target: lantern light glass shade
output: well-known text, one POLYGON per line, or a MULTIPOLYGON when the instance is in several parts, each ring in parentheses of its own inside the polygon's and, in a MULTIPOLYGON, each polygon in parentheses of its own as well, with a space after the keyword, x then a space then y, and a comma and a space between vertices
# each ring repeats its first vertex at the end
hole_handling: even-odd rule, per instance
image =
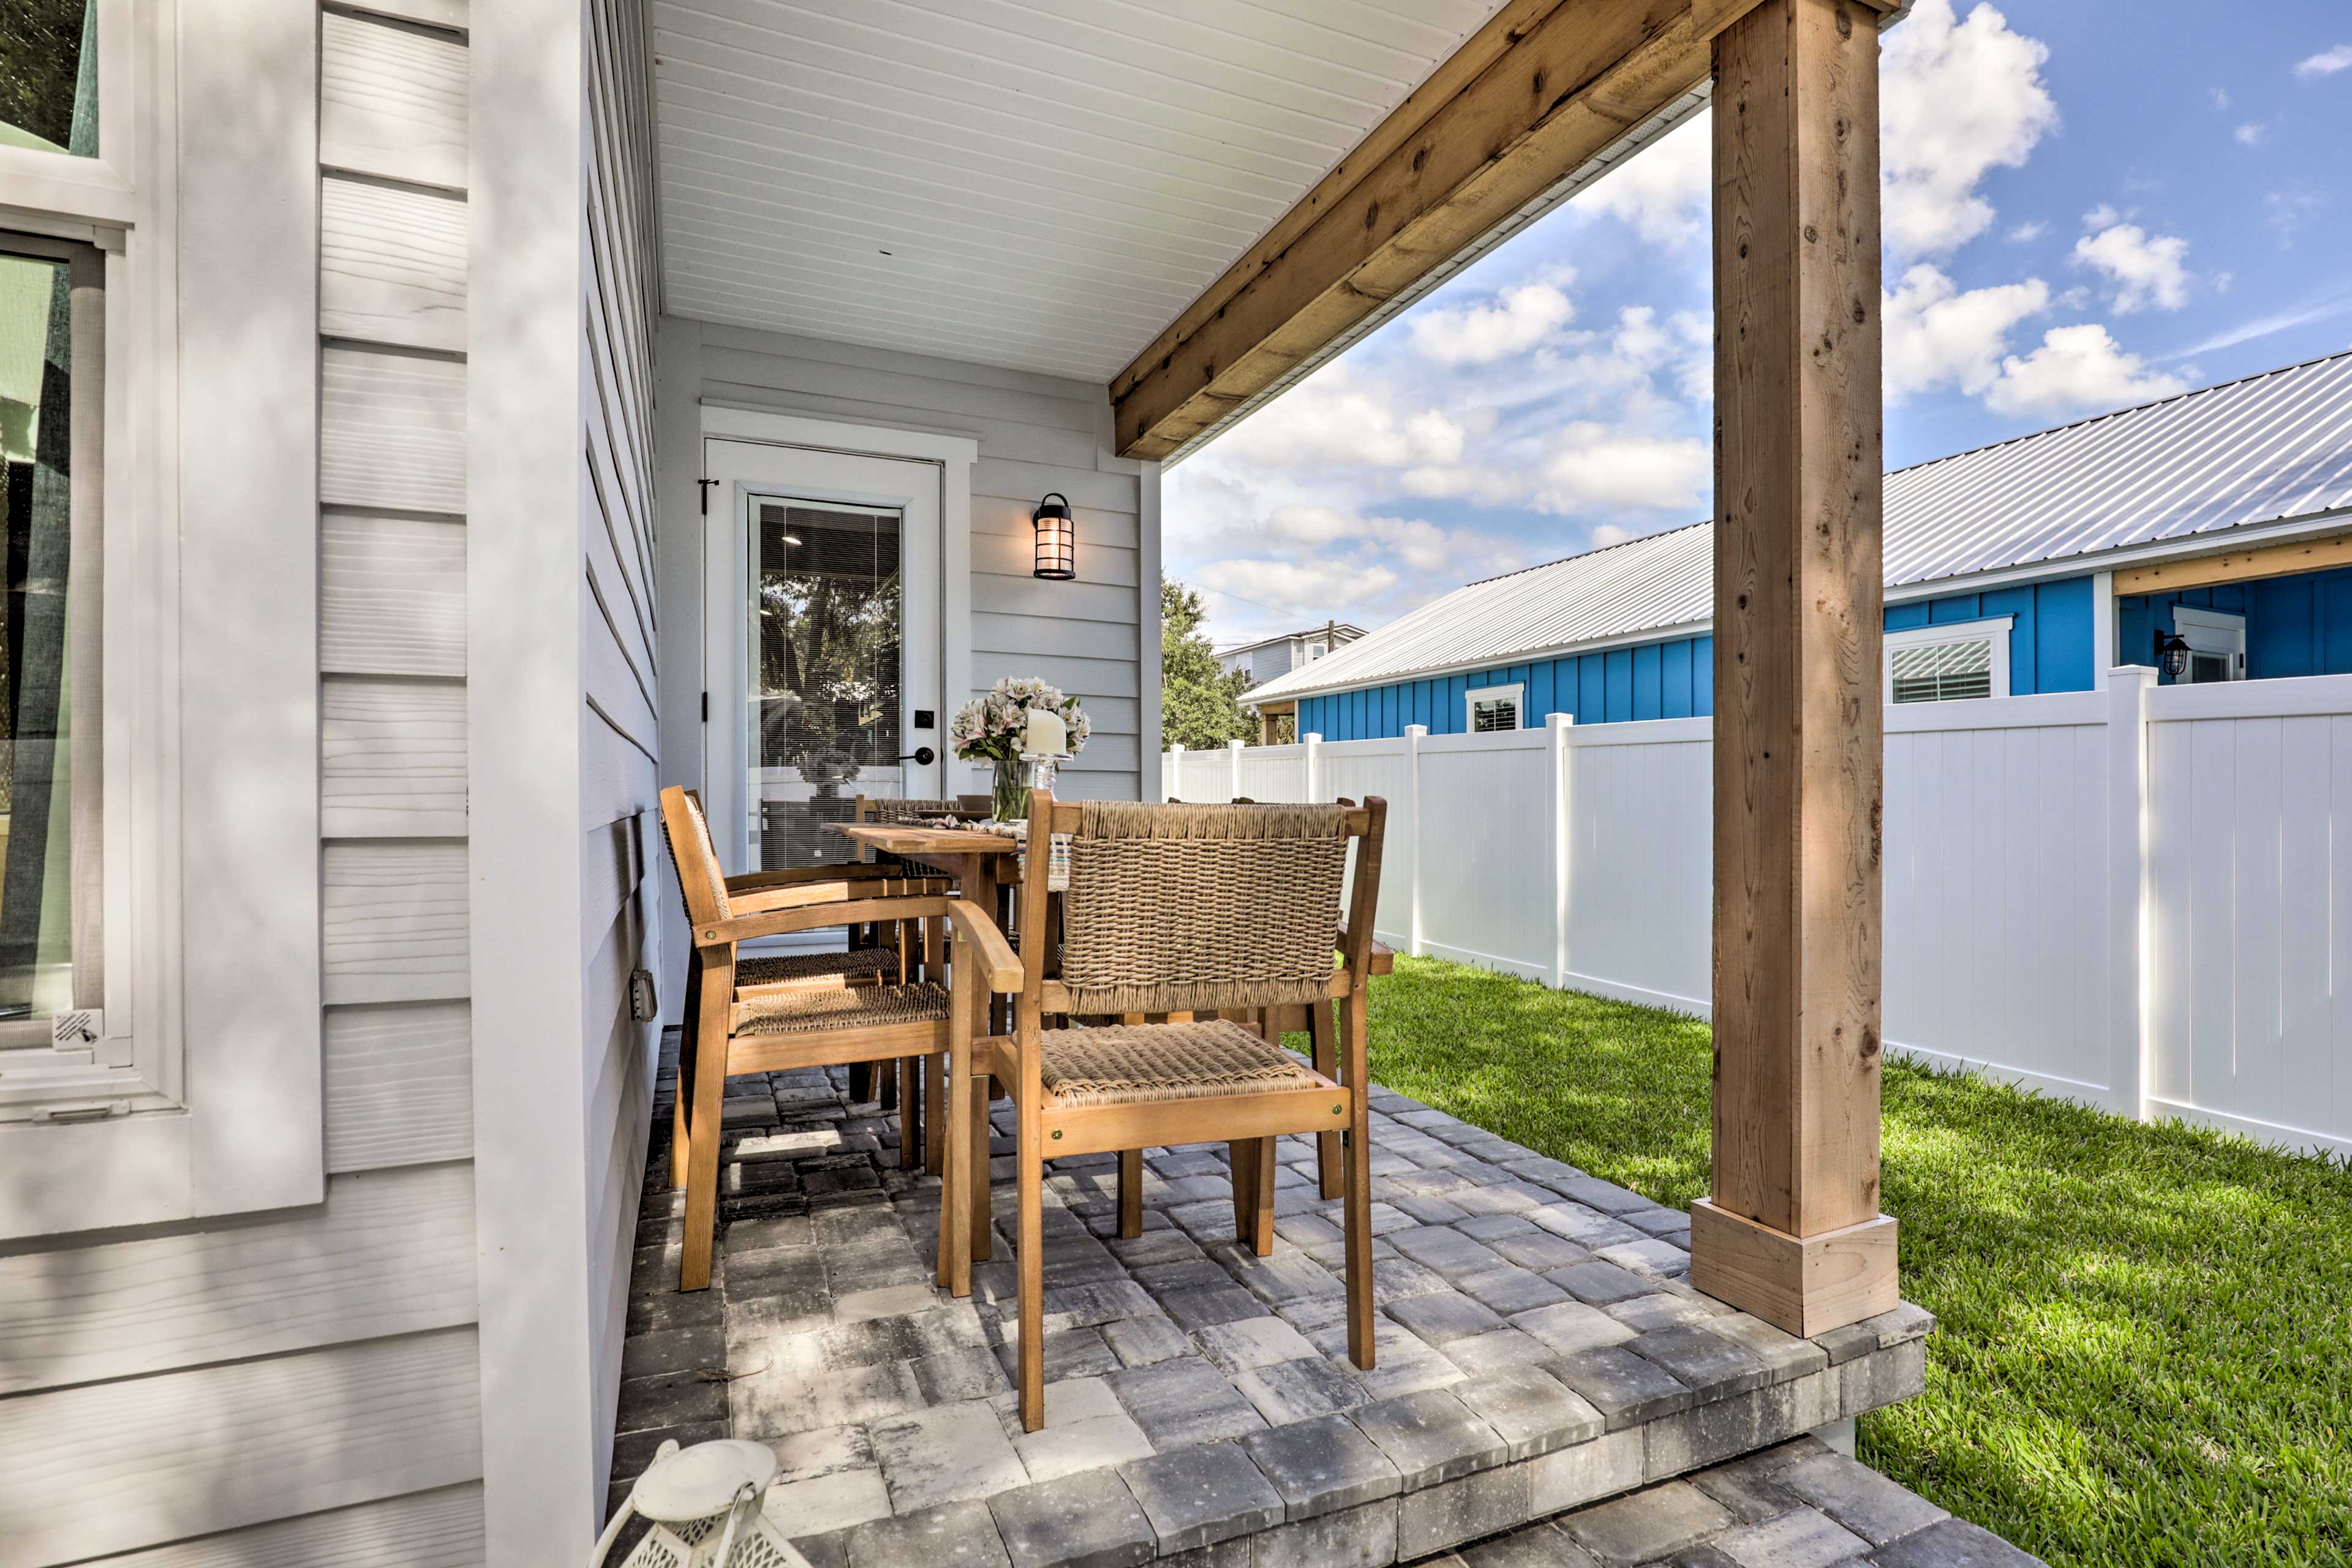
POLYGON ((1059 492, 1048 492, 1033 513, 1034 535, 1034 563, 1032 574, 1040 579, 1070 580, 1076 577, 1074 518, 1067 498, 1059 492))
POLYGON ((2166 677, 2177 683, 2186 672, 2189 662, 2190 646, 2184 637, 2158 629, 2154 632, 2154 654, 2158 666, 2166 677))

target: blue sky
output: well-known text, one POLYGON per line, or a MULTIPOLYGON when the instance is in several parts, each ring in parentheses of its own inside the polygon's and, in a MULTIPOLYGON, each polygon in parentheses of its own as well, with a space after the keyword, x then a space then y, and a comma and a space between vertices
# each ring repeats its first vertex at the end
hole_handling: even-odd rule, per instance
MULTIPOLYGON (((2008 0, 1998 5, 1923 0, 1885 41, 1884 109, 1888 463, 1897 468, 2093 414, 2352 347, 2352 8, 2336 0, 2221 7, 2203 0, 2008 0)), ((1696 521, 1709 512, 1710 329, 1706 129, 1691 124, 1523 233, 1165 478, 1165 571, 1208 592, 1212 635, 1223 644, 1332 617, 1373 626, 1469 580, 1696 521)))

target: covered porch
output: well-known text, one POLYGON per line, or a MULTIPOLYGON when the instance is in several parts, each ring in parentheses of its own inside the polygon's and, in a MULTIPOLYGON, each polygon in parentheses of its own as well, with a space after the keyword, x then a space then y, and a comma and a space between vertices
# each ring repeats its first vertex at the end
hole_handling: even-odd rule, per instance
MULTIPOLYGON (((1152 1152, 1141 1237, 1120 1239, 1109 1155, 1055 1163, 1048 1183, 1045 1426, 1006 1418, 1010 1230, 962 1301, 929 1283, 940 1185, 898 1167, 896 1121, 825 1071, 737 1077, 725 1101, 719 1257, 710 1290, 678 1292, 664 1065, 620 1351, 614 1494, 666 1436, 768 1441, 784 1467, 769 1510, 818 1563, 971 1562, 1410 1562, 1843 1424, 1921 1386, 1927 1318, 1900 1303, 1893 1219, 1878 1212, 1879 406, 1876 35, 1892 6, 1870 0, 1465 0, 1409 25, 1358 6, 1300 5, 1222 18, 915 10, 897 34, 845 14, 694 0, 655 7, 651 43, 664 289, 656 361, 661 780, 706 791, 729 869, 756 870, 828 799, 806 746, 767 755, 768 699, 741 689, 743 607, 761 582, 735 542, 772 493, 887 513, 906 552, 895 585, 902 677, 863 766, 906 795, 956 795, 977 781, 948 753, 945 715, 997 676, 1041 674, 1111 716, 1066 794, 1157 799, 1159 473, 1706 103, 1715 112, 1718 431, 1715 1185, 1710 1201, 1675 1212, 1391 1094, 1374 1100, 1376 1367, 1345 1356, 1334 1216, 1305 1172, 1312 1144, 1285 1139, 1270 1257, 1234 1245, 1230 1174, 1213 1150, 1152 1152), (1030 513, 1059 499, 1074 516, 1074 575, 1033 574, 1030 513)), ((773 519, 777 542, 798 548, 807 512, 773 519)), ((1845 1556, 1896 1545, 1860 1531, 1845 1556)))

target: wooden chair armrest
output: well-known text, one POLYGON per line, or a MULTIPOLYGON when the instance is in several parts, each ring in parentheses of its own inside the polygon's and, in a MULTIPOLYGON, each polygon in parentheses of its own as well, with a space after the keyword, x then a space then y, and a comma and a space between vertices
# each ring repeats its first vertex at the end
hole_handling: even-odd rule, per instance
POLYGON ((835 881, 886 876, 895 868, 878 864, 851 862, 754 872, 725 879, 725 886, 730 894, 812 882, 835 881))
POLYGON ((722 946, 762 937, 780 935, 838 926, 926 919, 945 914, 947 900, 936 895, 898 896, 860 898, 745 913, 732 912, 728 920, 692 927, 694 944, 706 948, 722 946))
POLYGON ((958 898, 945 900, 948 916, 956 928, 976 950, 989 992, 1013 995, 1023 991, 1025 976, 1022 962, 992 919, 972 900, 958 898))
POLYGON ((836 879, 822 882, 811 882, 749 890, 739 894, 730 889, 729 908, 731 916, 743 916, 847 901, 854 896, 851 882, 836 879))
MULTIPOLYGON (((1373 974, 1389 974, 1394 971, 1394 950, 1374 937, 1370 942, 1369 972, 1373 974)), ((1344 950, 1348 944, 1349 935, 1343 923, 1337 929, 1335 941, 1338 948, 1344 950)))

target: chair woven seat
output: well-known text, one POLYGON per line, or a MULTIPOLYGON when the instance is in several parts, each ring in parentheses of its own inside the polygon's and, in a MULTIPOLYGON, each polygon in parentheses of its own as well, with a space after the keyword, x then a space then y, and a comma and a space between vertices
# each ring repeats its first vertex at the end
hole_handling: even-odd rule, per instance
POLYGON ((810 980, 875 977, 897 972, 897 955, 885 949, 872 948, 844 952, 803 952, 740 957, 737 963, 736 982, 742 988, 810 980))
POLYGON ((1155 1102, 1317 1087, 1322 1081, 1289 1056, 1228 1020, 1202 1020, 1194 1022, 1053 1030, 1042 1034, 1041 1085, 1060 1105, 1098 1106, 1155 1102))
POLYGON ((776 1035, 932 1022, 948 1017, 949 993, 941 984, 918 984, 800 990, 748 999, 737 1035, 776 1035))

